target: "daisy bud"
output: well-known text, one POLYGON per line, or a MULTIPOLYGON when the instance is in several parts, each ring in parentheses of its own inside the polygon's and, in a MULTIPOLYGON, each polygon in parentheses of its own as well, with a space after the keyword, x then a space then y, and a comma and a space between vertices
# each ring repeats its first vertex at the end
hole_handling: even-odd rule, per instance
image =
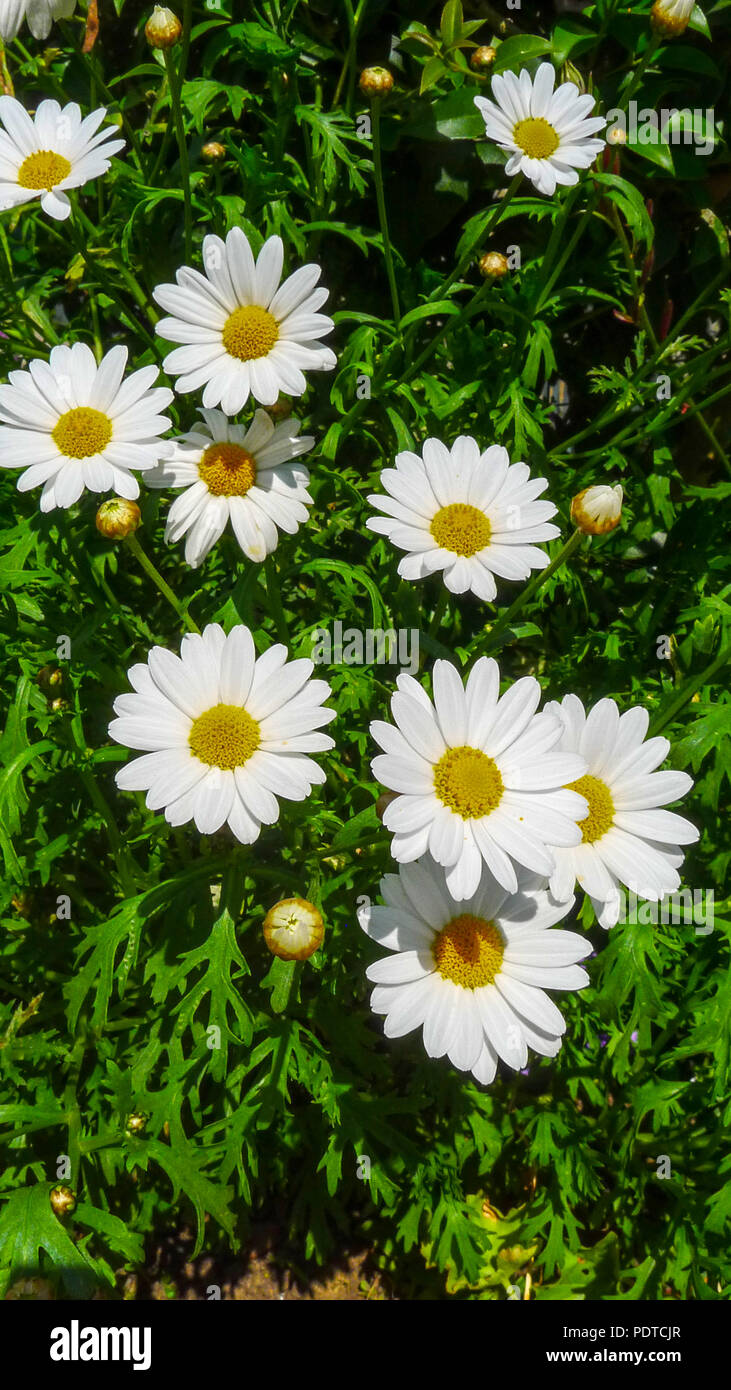
POLYGON ((363 70, 359 80, 360 91, 366 96, 372 99, 386 97, 391 91, 394 84, 393 76, 388 69, 381 67, 370 67, 363 70))
POLYGON ((655 0, 650 15, 652 27, 659 33, 665 37, 675 37, 683 33, 687 27, 695 5, 695 0, 655 0))
POLYGON ((586 85, 582 74, 578 68, 570 61, 566 61, 562 66, 561 71, 561 81, 564 83, 570 82, 574 84, 582 95, 586 93, 586 85))
POLYGON ((469 59, 470 66, 474 71, 481 72, 491 68, 497 55, 497 50, 493 47, 489 45, 481 45, 474 50, 469 59))
POLYGON ((608 129, 606 135, 608 144, 613 145, 621 145, 626 144, 627 138, 627 134, 625 128, 618 125, 608 129))
POLYGON ((263 925, 264 937, 268 948, 272 954, 284 960, 302 961, 309 958, 319 947, 323 941, 324 926, 321 914, 313 904, 302 898, 297 897, 279 901, 267 912, 263 925))
POLYGON ((58 697, 51 701, 51 711, 55 713, 61 713, 69 708, 69 703, 65 698, 58 697))
POLYGON ((613 486, 603 484, 592 486, 579 492, 572 500, 570 512, 572 520, 577 528, 587 535, 598 535, 608 533, 618 526, 621 518, 623 493, 621 485, 617 484, 613 486))
POLYGON ((146 1128, 148 1117, 140 1112, 132 1112, 128 1117, 125 1129, 127 1136, 131 1137, 141 1134, 146 1128))
POLYGON ((63 673, 57 668, 51 665, 45 665, 38 673, 36 677, 36 682, 47 694, 51 689, 59 687, 63 681, 63 673))
POLYGON ((479 260, 478 267, 481 275, 486 278, 493 279, 499 279, 503 277, 508 273, 509 265, 507 258, 501 253, 493 252, 487 252, 479 260))
POLYGON ((133 501, 122 498, 113 498, 103 503, 99 508, 96 515, 96 525, 98 530, 106 539, 113 540, 124 539, 136 530, 140 524, 141 514, 139 506, 133 501))
POLYGON ((145 34, 150 46, 156 49, 168 49, 174 46, 179 40, 182 30, 182 25, 178 18, 170 9, 156 5, 150 18, 145 27, 145 34))
POLYGON ((204 144, 201 149, 201 153, 204 158, 210 162, 215 162, 224 158, 226 153, 225 147, 219 141, 209 141, 204 144))
POLYGON ((69 1215, 73 1212, 76 1206, 76 1197, 73 1191, 70 1187, 63 1185, 59 1185, 52 1189, 49 1200, 54 1214, 60 1219, 69 1215))

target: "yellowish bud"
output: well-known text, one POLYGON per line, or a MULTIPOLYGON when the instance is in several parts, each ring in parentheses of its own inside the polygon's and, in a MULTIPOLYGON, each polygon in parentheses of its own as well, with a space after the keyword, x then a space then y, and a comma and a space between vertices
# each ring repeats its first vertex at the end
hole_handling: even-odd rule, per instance
POLYGON ((570 511, 571 518, 577 528, 586 534, 593 535, 605 534, 616 528, 621 521, 623 493, 621 485, 617 484, 613 486, 603 484, 592 486, 583 490, 573 498, 570 511))
POLYGON ((498 51, 493 47, 489 45, 481 45, 474 50, 470 56, 469 62, 472 69, 478 72, 485 71, 493 66, 498 51))
POLYGON ((168 49, 174 46, 178 41, 182 32, 182 25, 177 16, 169 8, 156 5, 145 27, 145 35, 151 47, 158 49, 168 49))
POLYGON ((208 141, 202 146, 201 151, 202 156, 210 162, 214 162, 219 161, 225 157, 226 151, 224 145, 217 141, 208 141))
POLYGON ((128 1117, 126 1125, 126 1132, 128 1136, 140 1135, 145 1129, 149 1118, 144 1114, 140 1112, 132 1112, 128 1117))
POLYGON ((64 1185, 60 1185, 53 1188, 50 1194, 50 1204, 55 1215, 60 1219, 71 1214, 74 1210, 76 1206, 76 1197, 73 1191, 70 1187, 64 1185))
POLYGON ((312 903, 299 897, 279 901, 267 912, 263 925, 263 932, 267 947, 272 954, 284 960, 302 961, 310 957, 321 945, 324 933, 323 916, 312 903))
POLYGON ((494 252, 488 252, 481 257, 478 266, 480 272, 483 277, 493 279, 498 279, 503 277, 509 272, 509 264, 507 259, 502 253, 494 252))
POLYGON ((134 532, 138 528, 141 518, 140 507, 133 501, 122 498, 112 498, 102 504, 99 508, 96 515, 96 525, 98 530, 106 539, 115 540, 123 539, 134 532))
POLYGON ((379 98, 388 95, 392 90, 394 83, 393 77, 388 69, 381 67, 369 67, 362 71, 359 81, 360 91, 369 98, 379 98))
POLYGON ((655 0, 650 16, 652 28, 665 37, 676 37, 684 32, 687 27, 695 6, 695 0, 655 0))

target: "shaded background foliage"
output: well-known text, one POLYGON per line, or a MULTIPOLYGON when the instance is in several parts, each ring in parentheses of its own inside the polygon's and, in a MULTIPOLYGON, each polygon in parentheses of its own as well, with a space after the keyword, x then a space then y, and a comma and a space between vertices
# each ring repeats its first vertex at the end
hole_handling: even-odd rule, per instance
MULTIPOLYGON (((535 673, 547 696, 615 697, 623 709, 641 701, 673 740, 672 762, 698 777, 686 810, 704 831, 687 858, 684 884, 716 893, 714 930, 638 922, 602 932, 587 903, 575 912, 594 943, 590 989, 562 1003, 569 1027, 561 1054, 482 1090, 424 1055, 418 1037, 385 1043, 367 1005, 368 944, 355 925, 355 904, 392 865, 369 774, 368 720, 386 715, 395 668, 326 668, 338 712, 326 786, 303 805, 289 803, 253 848, 169 827, 137 797, 116 793, 112 775, 126 754, 106 738, 112 701, 153 642, 177 647, 180 624, 128 553, 97 535, 94 498, 45 518, 4 472, 1 575, 4 642, 0 845, 4 857, 0 1025, 5 1161, 0 1190, 0 1267, 5 1283, 40 1268, 71 1295, 116 1288, 155 1228, 195 1215, 199 1248, 239 1239, 284 1196, 293 1251, 321 1260, 356 1232, 402 1287, 497 1299, 512 1288, 539 1298, 726 1298, 729 1286, 729 916, 724 890, 731 713, 723 685, 729 622, 728 543, 728 152, 723 138, 705 159, 683 145, 613 147, 572 196, 543 200, 525 183, 495 226, 503 156, 485 142, 472 98, 484 85, 460 47, 458 5, 288 2, 230 7, 196 3, 182 94, 190 159, 194 264, 204 234, 241 225, 257 248, 268 234, 282 234, 289 267, 318 258, 336 321, 337 371, 312 377, 293 409, 314 436, 311 521, 274 556, 281 597, 226 535, 197 573, 162 542, 168 498, 142 491, 142 541, 196 622, 248 623, 259 650, 279 638, 306 656, 315 626, 418 628, 427 669, 436 654, 466 663, 495 616, 468 596, 436 623, 437 579, 418 587, 398 581, 394 552, 365 530, 366 496, 398 449, 468 432, 544 472, 566 536, 571 496, 594 481, 621 481, 627 490, 622 529, 583 546, 495 642, 505 679, 535 673), (259 928, 268 906, 293 892, 318 901, 328 922, 324 949, 297 972, 269 958, 259 928), (389 64, 397 86, 380 114, 384 180, 402 318, 394 323, 375 193, 374 150, 356 77, 371 62, 389 64), (60 1222, 48 1202, 59 1154, 69 1155, 78 1207, 60 1222), (476 257, 519 245, 522 264, 497 284, 480 281, 476 257), (658 1179, 658 1155, 670 1158, 671 1177, 658 1179), (225 148, 212 162, 202 150, 213 139, 225 148)), ((23 33, 7 52, 18 95, 31 109, 44 94, 108 107, 129 140, 121 161, 80 199, 90 226, 63 227, 26 208, 0 217, 2 375, 74 337, 102 349, 124 341, 135 366, 163 359, 151 289, 185 261, 184 178, 172 127, 169 83, 143 38, 147 5, 102 3, 100 35, 83 56, 84 16, 54 28, 45 46, 23 33)), ((578 14, 536 5, 505 18, 484 4, 464 7, 474 42, 496 44, 498 66, 535 68, 543 55, 595 92, 605 112, 633 94, 641 106, 713 107, 721 130, 729 43, 728 4, 717 4, 680 39, 662 45, 643 71, 649 8, 605 1, 578 14)), ((191 426, 197 399, 179 396, 171 409, 177 428, 191 426)))

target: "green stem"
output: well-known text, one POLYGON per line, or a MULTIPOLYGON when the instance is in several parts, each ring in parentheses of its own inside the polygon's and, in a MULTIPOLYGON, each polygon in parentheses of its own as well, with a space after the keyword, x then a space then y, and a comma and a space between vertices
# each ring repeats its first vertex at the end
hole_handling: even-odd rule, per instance
POLYGON ((731 660, 731 642, 721 649, 714 660, 697 676, 692 678, 673 696, 664 709, 659 711, 651 721, 648 732, 648 736, 655 736, 674 720, 677 715, 692 698, 694 694, 731 660))
POLYGON ((620 109, 625 110, 628 106, 631 99, 634 95, 647 68, 654 57, 658 48, 663 42, 662 36, 655 32, 650 40, 643 56, 638 63, 621 103, 620 109))
POLYGON ((12 78, 7 63, 7 57, 4 42, 0 38, 0 77, 2 80, 2 88, 3 94, 7 95, 14 96, 14 87, 12 78))
POLYGON ((577 225, 572 236, 552 272, 539 296, 535 309, 535 313, 539 312, 549 297, 556 282, 562 273, 564 266, 571 256, 584 230, 594 211, 596 197, 592 196, 577 225))
POLYGON ((81 717, 78 713, 70 722, 69 726, 72 740, 83 761, 78 765, 78 772, 91 801, 103 819, 110 847, 116 863, 119 879, 126 897, 131 898, 137 896, 136 866, 120 835, 113 812, 102 791, 89 759, 89 750, 83 732, 81 717))
POLYGON ((273 620, 279 640, 289 647, 290 641, 288 626, 282 605, 280 585, 274 555, 268 555, 264 563, 265 586, 270 614, 273 620))
POLYGON ((429 298, 443 299, 451 287, 462 275, 471 262, 476 252, 495 228, 512 200, 522 180, 522 174, 518 173, 512 180, 503 196, 493 210, 493 215, 489 217, 483 228, 448 277, 429 298))
POLYGON ((190 264, 192 256, 192 203, 188 151, 181 100, 182 82, 182 53, 180 70, 176 70, 176 66, 170 49, 164 49, 163 54, 170 88, 171 102, 178 146, 184 198, 184 222, 185 256, 186 264, 190 264))
POLYGON ((394 264, 388 226, 383 180, 380 128, 380 101, 377 96, 371 103, 373 146, 374 170, 379 222, 382 237, 384 254, 395 325, 399 325, 401 316, 394 264))
POLYGON ((528 582, 514 601, 487 633, 478 646, 471 659, 473 662, 480 656, 500 645, 499 639, 523 607, 545 583, 548 579, 564 565, 578 548, 583 538, 584 534, 578 527, 556 556, 546 568, 540 571, 528 582))
POLYGON ((177 598, 172 590, 143 549, 135 533, 132 533, 125 538, 125 542, 134 555, 141 567, 155 585, 161 594, 174 610, 180 620, 190 631, 200 634, 200 629, 189 615, 186 609, 177 598))

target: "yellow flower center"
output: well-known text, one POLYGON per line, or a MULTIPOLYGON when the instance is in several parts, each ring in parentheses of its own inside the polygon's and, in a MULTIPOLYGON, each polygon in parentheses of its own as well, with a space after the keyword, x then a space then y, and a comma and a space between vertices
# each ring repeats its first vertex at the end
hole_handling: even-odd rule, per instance
POLYGON ((21 187, 33 190, 51 190, 71 173, 72 165, 67 158, 52 151, 36 151, 25 158, 18 171, 17 180, 21 187))
POLYGON ((50 435, 63 455, 71 458, 82 459, 101 453, 111 441, 114 427, 107 415, 91 407, 72 408, 61 416, 50 435))
POLYGON ((227 319, 223 329, 223 346, 230 355, 242 361, 248 361, 266 356, 277 342, 279 335, 278 323, 272 314, 260 306, 252 305, 238 308, 227 319))
POLYGON ((489 544, 491 537, 491 525, 489 519, 477 508, 469 504, 457 503, 445 506, 436 513, 431 523, 431 533, 439 546, 449 551, 462 556, 471 556, 483 549, 489 544))
POLYGON ((513 138, 515 142, 530 158, 543 159, 550 157, 559 146, 559 137, 551 124, 543 118, 535 118, 531 117, 518 122, 515 126, 513 132, 513 138))
POLYGON ((581 830, 583 843, 593 843, 602 837, 612 826, 614 815, 614 805, 609 789, 603 781, 591 775, 585 775, 570 785, 569 789, 573 790, 585 797, 589 804, 589 812, 586 818, 579 822, 581 830))
POLYGON ((261 738, 259 725, 243 707, 220 703, 205 712, 194 720, 189 736, 189 746, 193 755, 206 764, 227 770, 232 770, 245 764, 259 746, 261 738))
POLYGON ((493 923, 465 912, 451 920, 437 935, 432 945, 432 951, 437 970, 445 978, 466 989, 478 989, 493 983, 501 968, 504 951, 504 941, 500 932, 493 923))
POLYGON ((207 485, 209 493, 215 496, 245 496, 255 481, 257 469, 253 456, 239 444, 224 442, 215 442, 206 449, 198 466, 200 479, 207 485))
POLYGON ((434 776, 434 786, 437 795, 445 805, 465 819, 478 819, 492 812, 499 805, 504 789, 501 774, 495 762, 483 752, 467 745, 447 750, 435 767, 434 776))

